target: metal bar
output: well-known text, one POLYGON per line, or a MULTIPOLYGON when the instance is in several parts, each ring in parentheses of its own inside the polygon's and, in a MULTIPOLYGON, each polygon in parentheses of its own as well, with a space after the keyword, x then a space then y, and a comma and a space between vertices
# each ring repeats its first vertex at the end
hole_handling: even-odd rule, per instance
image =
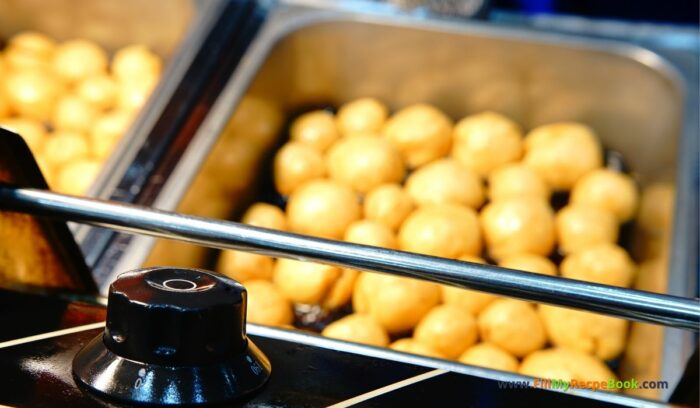
POLYGON ((184 215, 126 204, 64 195, 36 189, 25 189, 0 184, 0 209, 22 212, 157 237, 174 239, 217 248, 243 250, 271 256, 322 262, 352 268, 415 278, 532 301, 597 312, 627 319, 698 331, 700 324, 700 300, 652 293, 574 280, 511 270, 494 266, 470 263, 387 249, 311 237, 250 226, 238 223, 184 215))

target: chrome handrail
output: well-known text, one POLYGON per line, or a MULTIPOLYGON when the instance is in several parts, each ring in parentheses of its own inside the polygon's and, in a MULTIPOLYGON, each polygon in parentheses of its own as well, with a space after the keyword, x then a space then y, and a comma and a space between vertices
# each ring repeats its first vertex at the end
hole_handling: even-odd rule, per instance
POLYGON ((512 270, 490 265, 477 264, 394 250, 312 237, 251 226, 234 222, 185 215, 128 204, 65 195, 42 190, 0 185, 0 209, 17 211, 69 221, 110 228, 125 232, 179 240, 216 248, 242 250, 272 256, 327 263, 345 267, 409 277, 522 299, 602 313, 627 319, 698 331, 700 324, 700 299, 692 299, 512 270))

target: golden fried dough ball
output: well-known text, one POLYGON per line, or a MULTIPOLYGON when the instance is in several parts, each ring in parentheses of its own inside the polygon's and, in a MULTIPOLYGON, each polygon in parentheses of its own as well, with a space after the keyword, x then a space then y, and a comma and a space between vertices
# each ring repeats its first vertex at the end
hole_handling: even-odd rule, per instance
POLYGON ((274 260, 270 257, 243 251, 223 250, 219 258, 216 268, 217 271, 230 277, 240 282, 245 282, 251 280, 268 280, 272 279, 274 260))
MULTIPOLYGON (((652 380, 658 380, 660 376, 662 364, 664 344, 664 339, 666 330, 663 326, 652 324, 636 324, 632 323, 629 335, 628 345, 621 360, 617 374, 622 378, 630 379, 633 378, 639 381, 652 380)), ((626 394, 658 401, 661 399, 661 393, 659 389, 646 389, 636 388, 622 391, 626 394)))
POLYGON ((485 177, 493 170, 501 165, 519 160, 522 155, 522 131, 518 125, 507 117, 494 112, 487 111, 465 117, 456 124, 453 132, 454 138, 452 154, 460 163, 477 174, 485 177))
POLYGON ((344 138, 333 144, 328 151, 326 162, 330 176, 337 181, 347 184, 360 193, 365 193, 375 187, 385 183, 398 182, 402 181, 405 173, 405 167, 400 154, 392 144, 382 138, 365 135, 357 135, 350 138, 344 138))
POLYGON ((0 127, 1 127, 18 134, 23 138, 34 154, 36 154, 42 150, 47 137, 47 133, 45 127, 38 121, 25 118, 8 118, 0 120, 0 127))
POLYGON ((389 119, 384 127, 383 133, 400 151, 408 167, 415 168, 434 160, 443 157, 449 152, 452 141, 452 121, 443 113, 434 107, 426 104, 413 104, 397 112, 389 119))
POLYGON ((20 51, 32 54, 42 59, 47 60, 53 56, 56 47, 56 43, 53 39, 46 35, 35 31, 23 31, 11 37, 8 43, 7 50, 20 51))
POLYGON ((571 202, 575 204, 589 205, 602 208, 611 211, 621 223, 629 220, 634 216, 637 209, 639 199, 637 189, 634 180, 629 176, 621 173, 606 169, 601 169, 590 172, 579 180, 574 187, 571 193, 571 202))
POLYGON ((290 197, 287 206, 288 224, 291 231, 304 234, 333 239, 341 239, 347 227, 354 221, 360 218, 361 212, 356 196, 350 187, 340 183, 328 180, 314 180, 303 185, 294 191, 290 197))
POLYGON ((34 154, 35 160, 42 174, 42 175, 49 187, 53 187, 55 185, 57 176, 57 169, 54 165, 47 157, 42 151, 34 154))
POLYGON ((338 112, 336 120, 337 126, 340 132, 344 135, 348 135, 358 133, 375 133, 380 132, 388 116, 388 108, 382 103, 374 98, 359 98, 341 106, 338 112))
POLYGON ((275 265, 273 276, 273 281, 283 294, 292 301, 296 303, 315 304, 321 303, 335 282, 341 275, 340 269, 330 265, 286 259, 279 259, 275 265))
POLYGON ((669 230, 673 220, 675 197, 675 189, 672 183, 654 183, 644 189, 641 197, 638 218, 639 224, 644 231, 657 235, 663 235, 664 232, 669 230))
POLYGON ((630 287, 634 280, 636 270, 636 266, 630 257, 624 249, 616 245, 607 243, 603 243, 588 247, 565 257, 560 266, 562 276, 567 278, 623 287, 630 287))
MULTIPOLYGON (((383 224, 369 220, 361 220, 354 222, 348 226, 344 236, 345 241, 359 244, 370 245, 385 248, 397 248, 396 239, 392 230, 383 224)), ((352 295, 359 272, 353 269, 344 268, 342 274, 335 284, 324 302, 330 309, 342 306, 348 302, 352 295)))
MULTIPOLYGON (((393 231, 383 224, 369 220, 361 220, 354 222, 348 226, 344 236, 344 241, 361 244, 393 249, 397 247, 396 238, 393 231)), ((344 305, 351 297, 359 271, 347 268, 343 270, 343 274, 336 283, 327 300, 329 302, 338 306, 344 305)))
POLYGON ((50 117, 53 111, 55 103, 58 97, 63 90, 62 86, 54 76, 47 72, 35 70, 26 70, 14 72, 6 76, 4 83, 5 87, 5 95, 11 110, 24 117, 41 121, 47 121, 50 117))
POLYGON ((283 231, 287 231, 287 223, 285 214, 280 208, 274 205, 259 202, 252 205, 245 213, 242 218, 242 222, 249 225, 272 229, 283 231))
POLYGON ((79 133, 64 131, 55 131, 48 137, 44 146, 43 153, 53 166, 61 166, 79 158, 86 156, 88 153, 88 145, 84 137, 79 133))
POLYGON ((369 273, 361 273, 357 280, 352 297, 353 308, 356 312, 369 314, 377 320, 388 332, 393 334, 407 331, 411 329, 435 306, 440 302, 440 286, 430 282, 381 274, 369 273))
POLYGON ((464 311, 460 307, 449 305, 441 305, 434 308, 425 316, 421 320, 415 328, 413 338, 419 342, 427 345, 436 350, 448 358, 453 359, 457 357, 477 341, 478 335, 478 331, 475 318, 470 314, 464 311))
POLYGON ((355 285, 355 283, 359 275, 359 271, 345 268, 341 270, 341 274, 334 282, 321 304, 325 309, 332 310, 339 308, 345 305, 350 301, 355 285))
POLYGON ((417 341, 411 338, 402 338, 392 343, 389 347, 394 350, 402 352, 420 355, 428 357, 436 358, 440 358, 444 359, 446 357, 427 345, 417 341))
POLYGON ((561 252, 565 254, 576 252, 593 245, 604 243, 617 243, 619 227, 618 221, 613 213, 605 209, 588 205, 576 204, 570 204, 558 212, 555 218, 555 222, 557 234, 557 238, 561 252))
POLYGON ((118 89, 114 80, 108 75, 103 73, 90 76, 83 79, 76 85, 76 94, 85 101, 92 105, 96 109, 101 110, 105 110, 114 106, 118 89))
POLYGON ((319 152, 323 152, 328 148, 341 136, 336 126, 333 114, 329 112, 321 110, 317 110, 299 116, 292 124, 290 131, 290 136, 291 140, 305 144, 314 148, 319 152))
POLYGON ((241 135, 245 135, 246 139, 252 140, 260 149, 265 151, 270 148, 276 141, 284 120, 282 112, 278 102, 253 95, 246 95, 241 99, 222 134, 241 135))
POLYGON ((55 129, 62 130, 80 132, 87 132, 98 115, 98 110, 90 104, 79 97, 74 95, 66 95, 57 100, 52 117, 52 124, 55 129))
POLYGON ((51 58, 46 59, 36 54, 35 54, 18 49, 7 48, 4 53, 6 64, 9 71, 17 72, 30 70, 45 71, 49 69, 51 58))
POLYGON ((201 246, 178 241, 166 240, 158 240, 143 265, 145 267, 165 265, 176 265, 181 268, 195 268, 200 267, 208 261, 208 249, 201 246))
POLYGON ((556 123, 538 127, 529 132, 525 140, 525 150, 524 163, 534 169, 548 184, 554 190, 570 190, 578 180, 591 171, 602 166, 603 162, 602 148, 593 130, 586 126, 576 123, 556 123))
POLYGON ((56 42, 46 35, 32 31, 25 31, 15 35, 11 38, 5 51, 5 58, 9 67, 10 68, 17 71, 31 69, 45 69, 52 59, 56 48, 56 42))
POLYGON ((668 272, 670 261, 666 256, 646 260, 639 264, 637 276, 635 283, 633 286, 636 289, 659 293, 665 293, 668 282, 668 272))
POLYGON ((102 160, 106 160, 120 139, 127 131, 133 120, 133 116, 130 112, 115 110, 104 114, 96 118, 92 125, 89 134, 91 153, 96 157, 102 160))
POLYGON ((162 63, 160 57, 153 53, 144 45, 137 44, 124 47, 117 51, 114 56, 111 65, 111 71, 118 80, 122 82, 133 82, 151 78, 158 78, 162 69, 162 63))
POLYGON ((400 249, 407 251, 453 259, 465 255, 478 255, 481 251, 481 236, 478 219, 476 213, 473 209, 453 204, 434 204, 419 208, 409 215, 400 228, 398 236, 400 249))
POLYGON ((247 292, 247 321, 251 323, 275 326, 282 326, 291 325, 294 319, 293 309, 291 303, 271 282, 264 280, 250 280, 245 283, 245 287, 247 292))
MULTIPOLYGON (((386 248, 396 248, 396 239, 392 230, 382 224, 367 220, 360 220, 350 224, 346 230, 344 236, 344 240, 349 242, 386 248)), ((343 268, 340 276, 334 283, 323 302, 323 304, 326 308, 333 309, 338 308, 346 304, 351 298, 359 272, 353 269, 343 268)))
POLYGON ((221 190, 230 197, 238 196, 249 189, 255 181, 262 158, 262 153, 255 142, 244 137, 223 137, 217 142, 208 157, 201 171, 216 182, 221 190))
POLYGON ((77 39, 64 42, 57 47, 55 52, 52 66, 55 73, 66 82, 73 83, 77 82, 87 77, 106 72, 108 61, 107 53, 98 45, 91 41, 83 39, 77 39))
POLYGON ((380 222, 394 230, 398 229, 405 219, 414 210, 414 204, 410 196, 404 191, 400 185, 393 183, 378 186, 368 192, 364 199, 364 214, 367 219, 380 222))
POLYGON ((408 177, 405 187, 407 192, 418 205, 449 203, 464 205, 476 209, 480 207, 484 200, 483 186, 481 180, 475 173, 461 165, 455 159, 440 159, 419 168, 408 177))
POLYGON ((469 348, 459 356, 458 360, 462 363, 477 366, 504 371, 517 371, 519 363, 517 359, 512 355, 499 347, 489 343, 479 343, 469 348))
POLYGON ((289 195, 298 187, 306 182, 323 177, 326 172, 324 159, 319 151, 308 145, 297 142, 289 142, 282 147, 277 153, 274 160, 274 179, 276 188, 279 193, 285 195, 289 195))
MULTIPOLYGON (((455 306, 470 314, 475 316, 493 301, 499 298, 498 296, 488 293, 465 289, 458 288, 453 286, 445 285, 441 285, 443 303, 455 306)), ((462 256, 459 260, 473 263, 486 264, 486 261, 476 256, 462 256)))
POLYGON ((93 159, 82 159, 80 160, 72 160, 64 164, 57 177, 54 187, 58 192, 74 195, 85 195, 94 182, 103 165, 98 161, 93 159))
MULTIPOLYGON (((187 214, 221 219, 229 216, 233 206, 235 204, 222 188, 217 180, 213 179, 203 172, 199 172, 196 176, 177 208, 178 211, 187 214)), ((206 252, 202 254, 202 259, 206 254, 206 252)), ((201 263, 195 263, 194 265, 201 265, 201 263)))
POLYGON ((550 340, 554 345, 571 348, 595 355, 603 360, 614 359, 625 349, 628 321, 598 314, 547 305, 539 305, 539 312, 550 340))
POLYGON ((507 256, 499 262, 499 266, 510 269, 518 270, 552 276, 557 276, 557 267, 552 261, 540 255, 520 253, 507 256))
POLYGON ((499 260, 509 255, 521 253, 531 253, 546 256, 552 251, 555 239, 554 217, 549 203, 539 198, 525 197, 517 197, 489 203, 482 211, 480 215, 481 225, 489 253, 493 258, 499 260))
POLYGON ((338 320, 330 324, 322 331, 322 335, 331 338, 354 342, 376 346, 386 347, 389 343, 389 338, 385 329, 370 316, 362 314, 354 313, 338 320))
POLYGON ((135 82, 130 82, 120 83, 117 89, 116 109, 119 109, 134 112, 139 111, 145 104, 158 82, 157 76, 149 79, 145 79, 135 82))
POLYGON ((393 231, 387 226, 378 222, 370 220, 360 220, 354 222, 348 226, 344 236, 344 241, 355 243, 393 249, 397 247, 397 242, 393 231))
POLYGON ((4 79, 6 75, 4 69, 3 60, 1 59, 2 55, 0 53, 0 119, 5 117, 9 115, 11 111, 10 106, 9 100, 5 94, 5 90, 4 79))
POLYGON ((512 163, 498 167, 489 174, 488 181, 488 195, 491 201, 493 201, 522 196, 531 196, 549 200, 550 194, 550 189, 543 179, 539 174, 529 167, 520 163, 512 163))
POLYGON ((482 340, 498 346, 517 357, 521 357, 543 347, 547 341, 544 327, 533 305, 526 302, 510 299, 498 299, 486 307, 478 317, 479 330, 482 340))
POLYGON ((558 347, 544 350, 538 350, 527 356, 522 362, 519 369, 520 374, 526 375, 538 378, 557 379, 568 381, 574 380, 581 381, 600 381, 607 382, 608 380, 617 378, 613 372, 599 359, 587 353, 568 348, 558 347))

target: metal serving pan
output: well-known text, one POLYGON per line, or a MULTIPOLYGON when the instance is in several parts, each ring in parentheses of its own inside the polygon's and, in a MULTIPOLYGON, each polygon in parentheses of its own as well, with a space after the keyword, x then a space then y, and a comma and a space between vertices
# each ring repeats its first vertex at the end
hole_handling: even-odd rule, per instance
MULTIPOLYGON (((692 184, 693 138, 698 138, 698 123, 685 117, 689 101, 697 105, 697 96, 685 94, 682 75, 659 55, 644 48, 616 42, 470 23, 430 20, 415 16, 399 16, 379 10, 353 10, 353 3, 338 5, 308 1, 282 3, 273 8, 237 71, 232 76, 152 205, 205 216, 225 217, 242 209, 255 195, 256 182, 267 176, 260 168, 265 156, 273 152, 274 140, 249 161, 229 157, 231 177, 241 183, 226 209, 191 204, 195 199, 207 193, 206 182, 197 172, 222 158, 220 136, 242 131, 236 145, 237 151, 254 150, 260 141, 248 140, 239 126, 278 126, 295 111, 313 105, 337 105, 360 96, 376 96, 394 109, 416 102, 429 102, 456 118, 486 109, 500 111, 528 128, 557 120, 580 120, 596 129, 606 147, 621 153, 643 189, 656 183, 667 183, 675 189, 674 220, 670 238, 655 247, 633 230, 637 259, 649 259, 664 253, 659 280, 642 288, 687 297, 695 296, 693 269, 698 231, 692 209, 698 207, 692 184)), ((694 347, 691 334, 653 326, 635 325, 619 371, 630 377, 669 381, 672 389, 694 347)), ((165 264, 190 266, 206 264, 209 258, 204 250, 141 237, 126 241, 110 264, 113 274, 146 264, 165 264)), ((104 292, 111 277, 99 282, 104 292)), ((663 394, 645 394, 651 397, 665 398, 670 390, 663 394)))
POLYGON ((90 190, 89 195, 106 197, 126 170, 126 165, 132 161, 137 151, 182 79, 212 20, 221 6, 221 1, 204 2, 196 0, 155 0, 151 1, 127 0, 116 2, 107 0, 0 0, 0 39, 4 39, 24 30, 34 30, 42 32, 60 41, 76 38, 85 38, 95 41, 111 54, 121 47, 136 43, 146 45, 163 59, 164 69, 160 82, 130 128, 117 145, 90 190))

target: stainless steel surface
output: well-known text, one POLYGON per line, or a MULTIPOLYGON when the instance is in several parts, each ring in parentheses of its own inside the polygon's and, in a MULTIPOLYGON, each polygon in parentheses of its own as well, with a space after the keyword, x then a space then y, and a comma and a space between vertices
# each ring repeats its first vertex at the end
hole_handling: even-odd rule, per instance
POLYGON ((404 9, 417 9, 439 15, 463 18, 469 18, 484 12, 486 7, 489 5, 487 0, 374 0, 377 1, 385 1, 389 3, 394 4, 404 9))
MULTIPOLYGON (((130 154, 122 158, 120 170, 110 175, 112 182, 101 197, 123 202, 137 202, 144 205, 151 206, 164 181, 169 179, 173 168, 218 96, 225 83, 244 57, 245 51, 264 21, 267 11, 263 1, 249 2, 221 0, 207 0, 197 2, 203 7, 199 8, 203 23, 197 25, 196 35, 188 36, 188 43, 182 46, 190 51, 178 66, 181 75, 178 83, 172 83, 174 89, 167 97, 159 99, 159 108, 148 116, 149 120, 138 140, 130 140, 126 146, 130 154)), ((96 282, 104 283, 114 270, 110 261, 129 238, 113 231, 93 228, 78 237, 87 262, 92 268, 96 282)))
MULTIPOLYGON (((124 0, 116 2, 109 0, 0 0, 0 38, 4 39, 24 30, 37 30, 61 41, 77 38, 88 38, 99 44, 111 53, 126 45, 143 43, 163 58, 164 70, 160 81, 128 131, 116 146, 90 190, 92 196, 107 197, 114 189, 115 185, 134 157, 164 106, 171 98, 176 87, 180 82, 222 1, 216 0, 203 2, 196 0, 124 0)), ((78 230, 76 234, 79 241, 85 230, 78 230)))
POLYGON ((534 301, 604 313, 633 320, 660 324, 697 331, 700 325, 700 300, 675 297, 592 283, 511 270, 488 265, 475 264, 399 251, 324 239, 270 230, 233 222, 188 216, 119 203, 68 196, 41 190, 0 186, 0 204, 2 208, 117 229, 131 233, 139 233, 157 237, 175 239, 216 248, 244 250, 266 255, 308 261, 318 261, 345 267, 415 278, 534 301))
MULTIPOLYGON (((179 33, 176 43, 170 44, 170 52, 162 55, 165 63, 163 73, 160 81, 128 131, 117 145, 89 192, 91 196, 106 198, 114 194, 118 184, 129 168, 166 106, 171 100, 177 88, 181 83, 195 56, 223 5, 224 0, 212 0, 205 2, 193 0, 178 0, 174 2, 167 0, 148 2, 146 7, 142 1, 134 0, 114 3, 108 0, 99 0, 115 5, 123 5, 131 14, 130 18, 142 22, 143 28, 135 33, 162 30, 168 31, 171 26, 168 22, 163 23, 162 17, 156 17, 159 9, 184 8, 189 9, 189 21, 183 32, 179 33)), ((75 235, 79 242, 85 236, 86 230, 78 229, 75 235)), ((118 30, 117 21, 110 24, 113 32, 118 30)), ((132 38, 133 34, 129 34, 124 38, 132 38)), ((171 36, 170 41, 177 37, 171 36)))

